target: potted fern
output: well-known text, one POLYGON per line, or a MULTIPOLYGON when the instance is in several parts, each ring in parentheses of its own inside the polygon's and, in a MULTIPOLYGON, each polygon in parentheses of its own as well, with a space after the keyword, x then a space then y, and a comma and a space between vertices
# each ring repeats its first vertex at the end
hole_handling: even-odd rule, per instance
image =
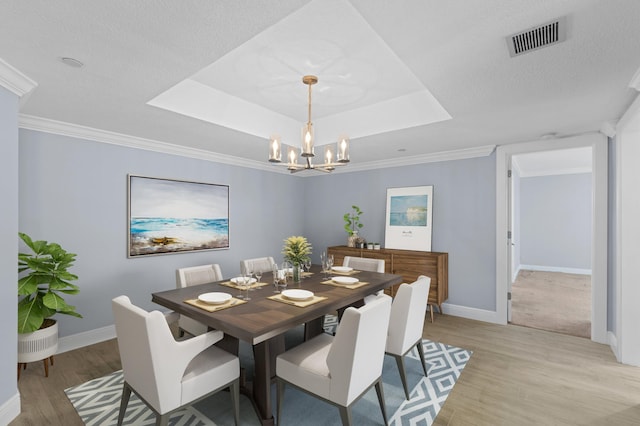
POLYGON ((68 270, 74 263, 77 254, 67 252, 58 244, 40 240, 34 242, 26 233, 18 233, 21 239, 31 251, 31 253, 18 253, 18 362, 22 364, 45 359, 45 371, 48 372, 47 361, 57 351, 58 339, 58 329, 56 320, 50 318, 59 313, 82 318, 74 306, 67 304, 62 295, 75 294, 79 292, 78 286, 70 282, 79 278, 68 270))

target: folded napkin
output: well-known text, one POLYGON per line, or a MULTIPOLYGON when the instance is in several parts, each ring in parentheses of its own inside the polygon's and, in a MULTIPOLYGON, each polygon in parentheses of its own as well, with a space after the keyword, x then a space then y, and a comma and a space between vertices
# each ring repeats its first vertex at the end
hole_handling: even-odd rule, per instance
POLYGON ((299 307, 306 307, 324 300, 328 297, 316 296, 314 295, 311 299, 302 301, 292 300, 282 296, 282 294, 279 294, 268 297, 268 299, 292 305, 299 307))
MULTIPOLYGON (((229 287, 236 289, 244 290, 246 288, 244 287, 238 286, 237 284, 231 281, 226 281, 219 284, 221 285, 229 287)), ((255 282, 248 287, 251 288, 256 288, 268 285, 270 285, 269 283, 265 282, 255 282)))
POLYGON ((344 284, 337 283, 331 280, 329 280, 321 282, 321 284, 331 285, 343 288, 352 289, 356 289, 365 285, 367 285, 370 283, 363 281, 358 281, 357 283, 351 284, 346 285, 344 284))
POLYGON ((213 312, 242 304, 247 303, 247 301, 242 300, 232 297, 228 302, 221 304, 211 304, 205 303, 197 299, 190 299, 183 301, 186 303, 197 307, 205 310, 209 312, 213 312))

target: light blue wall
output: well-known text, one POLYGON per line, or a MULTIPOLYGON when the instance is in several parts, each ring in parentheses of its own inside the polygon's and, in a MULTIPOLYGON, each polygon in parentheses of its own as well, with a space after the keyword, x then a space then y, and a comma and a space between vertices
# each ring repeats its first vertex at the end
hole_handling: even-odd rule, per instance
POLYGON ((351 205, 357 205, 365 212, 361 218, 364 225, 360 233, 366 240, 379 242, 384 246, 386 188, 430 185, 434 185, 432 251, 449 252, 449 303, 478 309, 495 310, 496 281, 495 260, 495 185, 495 153, 488 157, 426 164, 369 171, 316 176, 305 179, 305 201, 307 205, 308 218, 306 232, 317 248, 324 249, 328 246, 346 244, 347 236, 343 229, 343 214, 351 210, 351 205))
POLYGON ((396 168, 299 178, 292 176, 133 149, 28 130, 20 130, 20 229, 37 238, 58 242, 69 250, 79 254, 75 270, 80 279, 81 293, 68 298, 86 318, 65 317, 60 323, 60 336, 66 336, 112 324, 110 300, 120 294, 128 294, 137 303, 148 309, 156 307, 150 301, 150 293, 175 286, 175 268, 206 263, 220 263, 225 276, 232 276, 239 272, 239 259, 269 254, 281 260, 282 240, 289 235, 300 234, 307 236, 314 247, 314 261, 318 261, 320 252, 328 246, 346 244, 342 215, 355 203, 365 211, 363 234, 368 240, 384 243, 386 187, 434 185, 434 226, 432 250, 449 252, 449 303, 487 310, 495 310, 495 156, 396 168), (131 259, 126 258, 127 203, 126 198, 126 173, 230 185, 230 250, 177 254, 131 259))
MULTIPOLYGON (((285 175, 134 149, 27 130, 20 130, 19 158, 20 166, 19 227, 34 238, 58 242, 68 250, 78 254, 74 271, 79 277, 80 293, 66 299, 83 315, 83 319, 65 316, 59 322, 61 337, 113 324, 110 300, 121 294, 128 294, 135 303, 147 309, 159 308, 150 301, 152 292, 175 288, 175 270, 180 267, 211 263, 220 263, 224 276, 229 277, 239 273, 239 259, 268 255, 280 258, 283 238, 302 232, 305 217, 303 203, 295 205, 286 202, 298 194, 302 197, 304 180, 285 175), (230 250, 223 250, 153 256, 133 259, 127 258, 127 173, 140 175, 230 185, 230 250)), ((9 241, 17 241, 14 233, 9 241)), ((15 247, 10 258, 15 258, 15 247)))
POLYGON ((17 255, 18 207, 18 116, 19 100, 17 96, 0 86, 0 197, 1 201, 0 240, 0 317, 2 343, 0 347, 0 402, 0 423, 2 423, 2 409, 8 407, 4 404, 17 395, 16 374, 17 352, 17 255))
POLYGON ((591 236, 592 206, 591 173, 522 178, 520 199, 521 227, 521 264, 545 267, 583 269, 591 270, 591 236))

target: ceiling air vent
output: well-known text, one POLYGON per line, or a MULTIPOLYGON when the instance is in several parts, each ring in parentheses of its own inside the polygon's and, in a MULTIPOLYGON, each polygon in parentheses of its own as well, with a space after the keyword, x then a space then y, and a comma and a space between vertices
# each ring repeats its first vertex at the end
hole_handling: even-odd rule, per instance
POLYGON ((524 31, 507 37, 507 42, 511 58, 525 53, 555 44, 566 40, 566 18, 562 17, 553 21, 524 31))

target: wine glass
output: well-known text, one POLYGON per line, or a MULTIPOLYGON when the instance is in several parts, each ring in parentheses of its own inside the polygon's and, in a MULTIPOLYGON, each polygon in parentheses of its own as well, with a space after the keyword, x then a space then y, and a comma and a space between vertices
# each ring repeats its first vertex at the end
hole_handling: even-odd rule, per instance
POLYGON ((261 289, 260 282, 261 282, 261 278, 263 274, 263 272, 260 268, 256 268, 258 269, 255 269, 254 274, 256 277, 257 281, 257 285, 255 289, 257 290, 261 289))
POLYGON ((322 262, 322 271, 324 275, 324 279, 327 280, 330 269, 329 263, 328 259, 324 258, 322 262))
POLYGON ((282 265, 281 269, 278 270, 277 275, 276 288, 277 286, 277 293, 281 293, 282 291, 286 289, 287 285, 288 276, 291 266, 289 262, 285 261, 282 265))
POLYGON ((311 272, 310 271, 312 264, 311 260, 312 259, 308 258, 303 262, 304 270, 305 268, 307 272, 311 272))
POLYGON ((244 274, 242 273, 241 275, 231 280, 236 283, 236 287, 239 289, 239 293, 236 297, 236 298, 244 301, 245 297, 242 292, 244 288, 244 274))
POLYGON ((244 288, 246 292, 246 296, 244 298, 245 302, 246 301, 252 300, 251 299, 249 295, 249 291, 251 282, 252 274, 247 271, 246 272, 242 274, 242 280, 241 278, 242 283, 242 287, 244 288))
POLYGON ((273 281, 274 289, 274 293, 279 293, 278 287, 278 283, 280 272, 278 265, 274 263, 272 266, 273 281))
POLYGON ((250 264, 249 264, 246 269, 246 273, 249 278, 249 282, 248 283, 247 292, 249 291, 253 291, 256 289, 252 287, 251 286, 251 280, 253 276, 253 266, 250 264))
POLYGON ((333 255, 328 255, 327 258, 327 265, 329 270, 331 270, 334 264, 334 259, 333 255))

